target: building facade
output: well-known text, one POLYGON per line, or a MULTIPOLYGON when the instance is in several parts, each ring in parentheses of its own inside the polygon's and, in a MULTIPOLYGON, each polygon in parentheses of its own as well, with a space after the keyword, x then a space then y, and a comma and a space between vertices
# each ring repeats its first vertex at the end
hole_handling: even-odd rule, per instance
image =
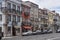
POLYGON ((30 11, 31 7, 27 5, 26 5, 23 1, 21 5, 22 11, 22 28, 21 26, 22 30, 22 35, 24 32, 33 31, 31 30, 32 28, 30 18, 30 11))
POLYGON ((60 22, 59 19, 60 21, 59 17, 60 18, 58 13, 55 13, 54 20, 54 29, 55 33, 59 28, 60 26, 60 22))
POLYGON ((0 8, 0 17, 1 21, 0 19, 0 25, 1 29, 4 34, 4 36, 8 36, 6 35, 11 34, 11 36, 13 31, 11 30, 13 30, 12 27, 12 23, 14 24, 14 28, 17 29, 15 31, 19 33, 20 33, 20 28, 22 20, 21 13, 21 0, 1 0, 0 5, 1 5, 0 8), (13 21, 14 21, 15 22, 13 22, 13 21))
POLYGON ((39 17, 39 26, 41 30, 43 32, 44 30, 47 30, 49 25, 48 25, 48 14, 46 9, 39 9, 39 14, 38 14, 38 17, 39 17), (43 30, 43 31, 42 30, 43 30))
POLYGON ((35 32, 36 28, 37 26, 38 28, 38 5, 34 3, 27 1, 25 1, 24 4, 28 5, 30 8, 31 6, 30 11, 30 19, 32 23, 33 29, 35 32))

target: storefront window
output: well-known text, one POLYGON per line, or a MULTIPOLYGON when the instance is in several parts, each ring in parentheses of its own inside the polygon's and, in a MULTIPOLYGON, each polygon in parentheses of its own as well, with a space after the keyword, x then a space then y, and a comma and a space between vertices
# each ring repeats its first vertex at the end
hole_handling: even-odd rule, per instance
POLYGON ((18 27, 17 32, 20 33, 20 28, 19 29, 18 27))
POLYGON ((8 27, 8 33, 11 33, 11 27, 8 27))

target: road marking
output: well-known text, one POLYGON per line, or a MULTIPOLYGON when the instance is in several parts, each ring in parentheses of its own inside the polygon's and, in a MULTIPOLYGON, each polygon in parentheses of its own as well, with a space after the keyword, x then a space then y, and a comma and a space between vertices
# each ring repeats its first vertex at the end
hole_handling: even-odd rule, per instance
POLYGON ((46 39, 49 40, 59 39, 60 37, 55 37, 57 38, 46 39))

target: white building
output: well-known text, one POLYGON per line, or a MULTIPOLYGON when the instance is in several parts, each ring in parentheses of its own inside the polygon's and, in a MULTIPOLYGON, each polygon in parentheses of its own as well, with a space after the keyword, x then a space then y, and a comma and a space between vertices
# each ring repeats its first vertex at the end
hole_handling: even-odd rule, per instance
POLYGON ((18 24, 14 26, 17 26, 15 27, 19 29, 17 29, 19 32, 22 20, 21 13, 21 0, 0 0, 0 30, 4 33, 4 37, 5 36, 10 33, 11 35, 12 33, 12 21, 16 21, 16 24, 18 24), (6 25, 7 25, 7 26, 6 27, 6 25))

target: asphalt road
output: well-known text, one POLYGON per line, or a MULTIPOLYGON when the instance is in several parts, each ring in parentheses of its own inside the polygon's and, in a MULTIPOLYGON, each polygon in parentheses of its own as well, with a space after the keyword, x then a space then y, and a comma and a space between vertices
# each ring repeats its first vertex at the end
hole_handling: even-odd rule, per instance
POLYGON ((60 33, 50 33, 52 34, 47 34, 37 35, 25 36, 20 37, 22 36, 19 36, 17 37, 5 38, 1 40, 60 40, 60 33))

